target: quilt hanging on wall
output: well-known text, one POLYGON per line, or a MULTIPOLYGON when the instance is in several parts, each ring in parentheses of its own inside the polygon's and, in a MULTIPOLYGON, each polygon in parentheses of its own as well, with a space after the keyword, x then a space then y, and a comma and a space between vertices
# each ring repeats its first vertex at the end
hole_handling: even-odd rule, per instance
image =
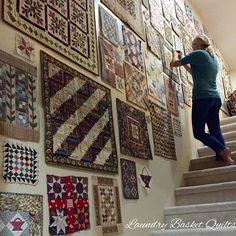
POLYGON ((36 185, 38 181, 38 161, 37 152, 32 148, 28 147, 18 144, 5 143, 3 147, 3 177, 6 182, 17 183, 36 185))
POLYGON ((118 99, 117 100, 117 109, 118 117, 119 131, 120 141, 121 153, 126 155, 144 159, 148 160, 152 159, 152 154, 149 141, 148 130, 145 115, 145 113, 125 103, 118 99))
POLYGON ((97 177, 93 176, 92 178, 93 184, 93 190, 95 207, 96 221, 96 228, 97 236, 101 236, 107 233, 116 233, 114 232, 121 233, 122 231, 122 224, 121 211, 119 194, 118 181, 115 179, 101 177, 97 177))
POLYGON ((51 57, 45 53, 41 52, 42 78, 44 82, 45 128, 46 140, 45 144, 46 160, 49 163, 54 163, 71 166, 88 168, 92 169, 117 173, 118 169, 112 117, 111 96, 109 89, 95 82, 84 75, 51 57))
POLYGON ((173 131, 172 126, 172 124, 171 115, 161 107, 151 102, 150 103, 150 107, 149 105, 150 110, 152 127, 154 144, 154 151, 155 155, 170 159, 176 160, 175 144, 173 131))
POLYGON ((0 235, 12 236, 19 235, 32 235, 43 236, 43 196, 41 195, 22 194, 14 193, 0 193, 0 220, 1 224, 0 231, 0 235))
POLYGON ((86 230, 90 228, 89 215, 88 189, 88 178, 82 177, 78 177, 70 176, 60 177, 52 175, 47 175, 47 190, 49 210, 50 218, 49 229, 50 235, 65 235, 74 233, 82 230, 86 230))
POLYGON ((69 58, 69 59, 82 66, 94 73, 98 75, 97 47, 96 42, 94 0, 76 0, 78 1, 70 0, 57 1, 15 0, 16 1, 8 0, 4 0, 4 20, 12 26, 34 38, 40 42, 69 58))
POLYGON ((116 15, 125 23, 126 23, 144 40, 145 40, 145 36, 144 29, 142 14, 141 5, 142 5, 141 0, 101 0, 101 2, 105 5, 116 15))
POLYGON ((100 37, 99 39, 101 58, 101 71, 102 75, 101 77, 103 81, 104 81, 111 86, 116 89, 123 93, 125 93, 125 79, 123 63, 124 59, 124 52, 123 48, 119 45, 116 47, 103 38, 100 37))
POLYGON ((146 50, 145 54, 145 58, 146 72, 148 88, 148 94, 157 101, 158 104, 166 108, 166 95, 164 82, 163 77, 163 73, 162 62, 150 52, 146 50))
POLYGON ((0 134, 14 138, 23 140, 27 141, 38 142, 39 140, 39 132, 38 115, 36 101, 36 84, 37 68, 5 52, 0 50, 0 119, 0 134))
POLYGON ((125 75, 126 91, 127 100, 144 109, 146 109, 146 106, 145 99, 147 99, 147 83, 145 75, 142 73, 135 67, 130 64, 126 62, 124 64, 125 71, 125 75))
POLYGON ((138 189, 137 178, 136 170, 136 166, 135 162, 124 159, 120 159, 121 165, 122 180, 123 194, 125 199, 139 199, 138 189))

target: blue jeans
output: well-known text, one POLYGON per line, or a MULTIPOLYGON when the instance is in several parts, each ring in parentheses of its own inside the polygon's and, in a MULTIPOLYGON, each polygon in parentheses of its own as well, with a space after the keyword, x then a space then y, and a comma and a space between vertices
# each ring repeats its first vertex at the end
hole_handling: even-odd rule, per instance
POLYGON ((201 99, 193 100, 192 113, 192 123, 193 133, 194 137, 215 151, 217 156, 219 152, 225 148, 225 142, 223 137, 221 131, 220 127, 219 112, 221 105, 221 99, 219 98, 204 98, 206 99, 201 99), (207 124, 209 132, 210 133, 205 133, 205 124, 207 124))

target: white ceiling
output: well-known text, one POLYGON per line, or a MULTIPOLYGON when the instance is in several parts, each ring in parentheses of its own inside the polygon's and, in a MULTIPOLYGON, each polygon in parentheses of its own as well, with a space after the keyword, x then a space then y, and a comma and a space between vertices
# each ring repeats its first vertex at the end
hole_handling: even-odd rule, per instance
POLYGON ((230 71, 236 71, 236 0, 187 0, 194 8, 208 30, 213 39, 214 40, 230 71))

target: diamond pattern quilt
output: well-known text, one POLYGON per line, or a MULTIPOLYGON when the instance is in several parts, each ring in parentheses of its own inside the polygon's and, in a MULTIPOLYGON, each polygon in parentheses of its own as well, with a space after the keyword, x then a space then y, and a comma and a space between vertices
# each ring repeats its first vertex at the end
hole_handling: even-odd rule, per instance
POLYGON ((137 199, 139 198, 138 191, 137 176, 136 171, 136 167, 135 162, 124 159, 120 159, 121 163, 122 182, 123 186, 123 194, 126 199, 137 199))
POLYGON ((109 89, 95 82, 84 75, 60 62, 48 55, 42 52, 41 54, 42 72, 42 78, 44 81, 44 94, 45 116, 46 121, 45 125, 46 141, 45 149, 46 153, 46 162, 77 167, 81 167, 117 173, 118 167, 116 152, 111 105, 111 95, 109 89))
POLYGON ((47 189, 49 209, 50 218, 49 231, 51 235, 64 235, 73 233, 78 231, 85 230, 90 228, 89 213, 88 190, 88 178, 82 177, 76 177, 72 176, 60 177, 52 175, 47 175, 47 189))
POLYGON ((161 107, 151 102, 150 103, 150 110, 152 127, 154 144, 154 151, 155 155, 170 159, 176 160, 175 144, 172 126, 171 115, 161 107))
POLYGON ((38 161, 37 152, 32 148, 17 144, 13 144, 7 143, 3 146, 4 151, 3 154, 4 154, 3 161, 3 177, 5 181, 19 183, 36 185, 38 181, 38 161))
POLYGON ((4 0, 4 20, 11 25, 21 31, 27 34, 42 43, 67 57, 71 60, 98 75, 97 48, 96 41, 94 0, 52 0, 48 1, 28 0, 4 0))
POLYGON ((28 141, 39 142, 39 129, 37 108, 36 95, 36 84, 37 68, 5 52, 0 50, 0 119, 0 133, 5 136, 9 136, 9 137, 23 140, 28 141))
POLYGON ((117 100, 117 107, 118 119, 119 129, 120 141, 121 153, 127 155, 148 160, 152 159, 152 155, 149 141, 148 132, 145 115, 145 113, 141 111, 134 108, 118 99, 117 100))
POLYGON ((93 184, 93 190, 95 206, 96 220, 96 228, 97 236, 101 236, 107 233, 121 233, 122 229, 122 223, 120 203, 118 181, 115 179, 101 177, 97 177, 93 176, 92 178, 93 184))

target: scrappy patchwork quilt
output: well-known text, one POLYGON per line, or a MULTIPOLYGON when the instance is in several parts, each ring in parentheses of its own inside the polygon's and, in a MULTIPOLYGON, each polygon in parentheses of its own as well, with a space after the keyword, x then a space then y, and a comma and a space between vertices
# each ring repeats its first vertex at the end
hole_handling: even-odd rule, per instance
POLYGON ((109 89, 89 79, 89 78, 48 55, 42 52, 41 54, 42 72, 42 77, 44 84, 45 126, 46 139, 45 144, 46 161, 49 163, 57 163, 57 164, 88 168, 103 171, 117 173, 118 167, 113 127, 111 104, 111 95, 109 89))
POLYGON ((7 236, 27 236, 32 235, 43 236, 43 196, 41 195, 26 194, 10 193, 4 193, 0 192, 0 235, 7 236))
POLYGON ((100 23, 102 31, 103 36, 108 40, 115 45, 118 45, 119 41, 118 24, 117 20, 107 11, 102 7, 100 5, 99 11, 100 9, 100 15, 101 23, 100 23))
POLYGON ((96 222, 96 228, 97 236, 101 236, 107 233, 114 233, 116 232, 121 233, 122 229, 122 223, 120 203, 118 181, 115 179, 101 177, 97 177, 93 176, 93 190, 95 206, 96 222))
POLYGON ((137 199, 139 198, 138 191, 137 176, 136 171, 136 167, 135 162, 124 159, 120 159, 121 163, 122 185, 123 183, 123 194, 126 199, 137 199))
POLYGON ((19 144, 14 144, 6 143, 3 147, 3 177, 5 181, 15 183, 31 184, 33 185, 37 184, 38 180, 38 161, 37 152, 32 148, 24 146, 19 144))
POLYGON ((141 0, 101 0, 101 2, 109 8, 116 15, 124 22, 128 24, 135 32, 137 34, 144 40, 145 40, 144 26, 143 23, 141 7, 141 0))
POLYGON ((166 75, 164 73, 164 79, 166 95, 167 103, 167 108, 169 112, 176 116, 178 116, 179 115, 178 110, 177 94, 176 91, 176 82, 171 79, 166 75))
POLYGON ((148 160, 152 159, 152 155, 150 145, 147 126, 146 122, 145 113, 125 103, 118 99, 117 100, 117 107, 118 119, 119 129, 120 141, 121 153, 126 155, 144 159, 148 160))
POLYGON ((150 110, 152 127, 153 135, 154 147, 154 151, 155 155, 170 159, 176 160, 175 144, 172 126, 171 115, 165 110, 161 107, 151 102, 150 103, 150 110))
POLYGON ((145 75, 129 63, 125 62, 124 64, 125 74, 126 92, 127 100, 144 109, 146 109, 146 105, 145 101, 147 97, 147 83, 145 75))
POLYGON ((144 69, 143 48, 142 41, 130 30, 126 27, 123 26, 123 36, 125 47, 125 59, 138 69, 138 70, 143 71, 144 69))
POLYGON ((39 142, 39 129, 37 108, 36 95, 36 84, 37 68, 3 51, 0 51, 0 120, 0 134, 14 138, 28 141, 39 142))
POLYGON ((82 177, 76 177, 72 176, 60 177, 52 175, 47 175, 47 189, 49 209, 50 219, 49 227, 49 231, 51 235, 64 235, 72 233, 90 228, 89 213, 88 190, 88 178, 82 177))
POLYGON ((8 23, 42 43, 60 53, 94 73, 98 75, 97 49, 96 41, 94 0, 52 0, 48 1, 28 0, 4 0, 4 20, 8 23))
POLYGON ((146 74, 147 78, 148 90, 148 95, 149 95, 157 101, 161 106, 166 107, 166 96, 165 87, 164 83, 163 76, 162 62, 150 52, 148 51, 146 51, 145 56, 146 74))
POLYGON ((102 80, 109 84, 109 85, 123 93, 125 93, 125 79, 123 63, 124 61, 124 52, 123 48, 119 45, 116 47, 103 38, 99 38, 100 49, 101 55, 101 69, 102 77, 101 75, 102 80))

